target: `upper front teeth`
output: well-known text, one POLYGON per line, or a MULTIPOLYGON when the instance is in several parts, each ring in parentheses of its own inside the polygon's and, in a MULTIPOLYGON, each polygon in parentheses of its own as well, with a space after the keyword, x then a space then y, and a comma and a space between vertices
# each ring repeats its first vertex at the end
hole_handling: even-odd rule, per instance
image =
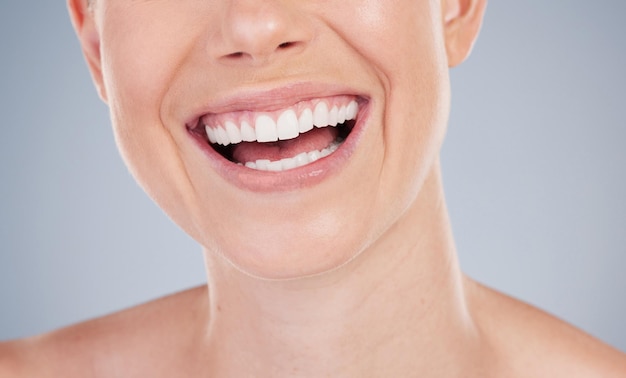
POLYGON ((291 139, 296 138, 299 134, 299 126, 298 119, 294 110, 287 110, 280 115, 276 124, 277 135, 278 139, 283 140, 291 139))
MULTIPOLYGON (((256 134, 256 138, 258 142, 270 142, 278 140, 278 132, 276 123, 272 119, 272 118, 266 115, 261 115, 257 117, 255 127, 256 134)), ((227 145, 230 141, 226 140, 225 142, 227 145)))
POLYGON ((304 133, 316 127, 335 126, 349 120, 355 119, 358 112, 358 103, 353 100, 344 105, 333 105, 330 109, 327 103, 323 101, 318 102, 314 108, 304 108, 298 117, 294 109, 285 110, 279 113, 277 119, 273 118, 271 113, 260 113, 255 117, 253 126, 246 120, 230 121, 225 121, 222 125, 213 126, 205 125, 206 132, 210 142, 223 145, 236 144, 243 141, 250 142, 271 142, 296 138, 300 133, 304 133))

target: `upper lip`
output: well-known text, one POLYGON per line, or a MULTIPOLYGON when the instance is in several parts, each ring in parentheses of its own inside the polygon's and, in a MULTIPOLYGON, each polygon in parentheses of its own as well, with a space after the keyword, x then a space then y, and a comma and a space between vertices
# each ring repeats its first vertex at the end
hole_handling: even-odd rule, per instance
POLYGON ((344 86, 333 84, 314 83, 306 82, 299 82, 282 86, 263 89, 244 89, 231 94, 225 94, 219 97, 209 101, 193 112, 193 114, 186 122, 187 127, 191 128, 196 127, 200 118, 208 114, 216 114, 241 111, 255 111, 259 112, 264 111, 268 112, 285 108, 293 105, 299 102, 316 98, 332 97, 338 95, 354 95, 363 98, 369 98, 363 92, 344 86))

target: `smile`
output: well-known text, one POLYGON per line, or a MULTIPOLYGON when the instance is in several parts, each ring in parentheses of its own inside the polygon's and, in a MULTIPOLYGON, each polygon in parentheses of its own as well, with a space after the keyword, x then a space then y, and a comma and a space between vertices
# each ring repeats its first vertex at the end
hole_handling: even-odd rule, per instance
POLYGON ((354 126, 359 110, 359 99, 355 96, 343 95, 302 101, 286 108, 272 111, 241 111, 203 115, 194 131, 202 134, 214 150, 231 162, 254 170, 280 172, 305 166, 331 155, 341 146, 354 126))

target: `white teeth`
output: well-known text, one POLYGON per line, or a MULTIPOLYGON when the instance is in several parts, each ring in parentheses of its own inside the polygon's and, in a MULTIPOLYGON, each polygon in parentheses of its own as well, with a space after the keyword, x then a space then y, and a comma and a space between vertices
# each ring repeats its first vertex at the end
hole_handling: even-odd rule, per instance
POLYGON ((351 101, 348 106, 346 110, 346 119, 351 119, 349 120, 355 119, 358 112, 358 105, 356 101, 351 101))
POLYGON ((244 120, 241 124, 241 133, 243 141, 249 142, 253 142, 256 141, 256 135, 255 131, 249 123, 245 121, 244 120))
POLYGON ((316 161, 316 160, 320 159, 321 155, 320 151, 315 150, 308 153, 309 160, 312 162, 316 161))
POLYGON ((272 119, 272 118, 266 115, 262 115, 257 117, 255 126, 256 136, 258 142, 273 142, 278 140, 278 136, 275 122, 272 119))
MULTIPOLYGON (((300 134, 308 132, 315 127, 319 128, 341 124, 348 120, 355 120, 359 107, 357 101, 353 100, 346 105, 340 106, 334 105, 329 111, 328 104, 324 101, 319 101, 313 109, 309 108, 303 109, 299 118, 294 109, 289 109, 282 112, 275 122, 272 114, 262 113, 257 115, 253 126, 245 119, 241 119, 239 125, 234 121, 227 121, 222 125, 211 127, 205 124, 206 135, 210 143, 226 146, 230 144, 237 144, 243 142, 275 142, 279 140, 287 140, 297 138, 300 134)), ((291 163, 287 164, 289 169, 291 163)))
POLYGON ((278 139, 282 140, 293 139, 299 136, 299 122, 297 117, 295 111, 291 110, 287 110, 280 115, 277 122, 277 129, 278 139))
POLYGON ((286 158, 276 161, 271 161, 267 159, 260 159, 255 162, 247 162, 244 164, 247 168, 264 171, 279 172, 303 166, 311 163, 327 156, 336 151, 343 141, 333 141, 330 146, 320 151, 303 152, 292 158, 286 158))
POLYGON ((256 169, 259 170, 264 170, 264 171, 268 170, 268 165, 270 164, 270 160, 265 159, 261 159, 256 161, 256 169))
POLYGON ((235 144, 242 142, 242 137, 239 128, 232 122, 229 121, 225 123, 226 132, 229 139, 230 143, 235 144))
POLYGON ((299 131, 300 133, 304 133, 309 131, 314 128, 313 123, 313 115, 312 110, 308 108, 304 110, 300 116, 299 121, 299 131))
POLYGON ((305 152, 303 152, 293 158, 296 164, 296 168, 297 167, 303 166, 309 163, 308 154, 305 152))
POLYGON ((210 143, 215 144, 217 141, 216 137, 215 132, 211 127, 207 126, 205 126, 206 133, 210 142, 210 143))
POLYGON ((345 106, 343 106, 339 109, 337 119, 337 123, 340 124, 344 123, 346 120, 346 116, 347 110, 345 106))
POLYGON ((287 170, 291 169, 296 168, 296 160, 293 158, 286 158, 281 160, 282 170, 287 170))
POLYGON ((323 127, 328 126, 328 107, 325 102, 321 101, 316 106, 313 113, 313 124, 317 127, 323 127))
POLYGON ((338 122, 338 109, 335 105, 330 111, 328 117, 328 122, 329 126, 336 126, 338 122))
POLYGON ((218 127, 216 130, 216 133, 217 143, 221 144, 225 146, 229 144, 229 139, 227 134, 223 128, 222 127, 218 127))
POLYGON ((272 161, 274 162, 270 162, 267 166, 267 170, 270 171, 277 172, 282 171, 282 161, 272 161))

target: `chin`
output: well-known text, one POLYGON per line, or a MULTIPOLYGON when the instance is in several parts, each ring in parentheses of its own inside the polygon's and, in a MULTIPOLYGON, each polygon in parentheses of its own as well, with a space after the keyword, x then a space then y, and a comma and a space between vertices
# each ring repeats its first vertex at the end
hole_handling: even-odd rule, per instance
POLYGON ((356 257, 363 248, 362 242, 363 238, 354 237, 350 238, 345 237, 346 233, 336 232, 332 234, 322 235, 302 234, 295 237, 286 233, 265 233, 260 237, 243 240, 236 238, 228 238, 218 245, 206 248, 209 259, 222 258, 242 273, 252 277, 267 280, 292 280, 324 274, 345 265, 356 257))

